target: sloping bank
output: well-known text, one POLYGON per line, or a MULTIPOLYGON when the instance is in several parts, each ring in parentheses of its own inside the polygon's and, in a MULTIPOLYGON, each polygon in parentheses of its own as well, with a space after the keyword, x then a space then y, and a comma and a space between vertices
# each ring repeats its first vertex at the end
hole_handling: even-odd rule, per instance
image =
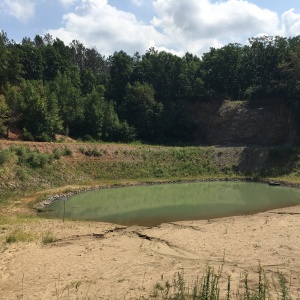
POLYGON ((297 184, 299 168, 298 164, 299 148, 293 148, 239 147, 171 147, 136 145, 102 144, 72 143, 52 143, 16 142, 0 141, 0 199, 2 206, 8 203, 29 204, 36 203, 50 196, 75 191, 80 191, 93 188, 117 185, 133 184, 154 182, 215 179, 223 180, 246 179, 267 181, 271 178, 297 184))

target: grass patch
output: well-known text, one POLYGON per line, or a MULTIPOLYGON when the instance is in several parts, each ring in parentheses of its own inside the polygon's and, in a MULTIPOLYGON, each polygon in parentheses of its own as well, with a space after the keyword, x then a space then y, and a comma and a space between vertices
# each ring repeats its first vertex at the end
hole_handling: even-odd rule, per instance
POLYGON ((80 147, 79 150, 79 152, 86 156, 90 157, 94 156, 92 157, 101 157, 103 155, 101 151, 99 151, 95 146, 93 149, 89 148, 80 147))
POLYGON ((54 236, 51 231, 48 231, 42 234, 42 244, 46 245, 49 244, 56 242, 57 240, 54 236))
POLYGON ((42 168, 53 161, 54 158, 55 157, 47 152, 45 153, 41 153, 40 151, 36 150, 32 150, 28 147, 20 146, 16 147, 11 147, 10 150, 14 152, 17 156, 18 157, 17 164, 21 166, 27 166, 34 169, 41 168, 42 168))
POLYGON ((257 272, 257 277, 256 282, 251 282, 251 287, 249 282, 248 275, 244 274, 240 280, 240 284, 237 291, 232 290, 230 276, 226 276, 222 274, 223 267, 220 267, 217 272, 212 267, 208 267, 206 271, 201 278, 196 278, 196 280, 191 283, 186 280, 184 272, 179 272, 175 274, 172 281, 163 281, 154 285, 153 291, 147 299, 168 300, 228 300, 232 299, 243 300, 265 300, 269 299, 284 300, 292 300, 289 290, 289 284, 283 273, 278 271, 275 275, 275 279, 273 275, 270 281, 263 268, 260 265, 257 272), (276 295, 275 297, 270 295, 276 295))
POLYGON ((73 154, 72 150, 66 146, 65 147, 62 152, 62 155, 65 156, 72 156, 73 154))
POLYGON ((1 166, 8 162, 9 160, 9 153, 11 153, 7 150, 3 150, 1 151, 0 152, 0 166, 1 166))
POLYGON ((15 229, 6 235, 5 239, 5 243, 10 244, 20 242, 31 242, 35 240, 36 239, 36 235, 30 232, 28 232, 19 228, 15 229))
POLYGON ((53 148, 47 143, 49 153, 43 153, 25 146, 13 146, 8 150, 9 163, 5 162, 2 168, 0 164, 0 186, 1 190, 0 197, 0 203, 16 200, 26 194, 34 194, 41 191, 68 185, 93 185, 109 181, 112 183, 121 181, 125 182, 132 181, 191 180, 207 178, 237 178, 250 177, 260 179, 273 178, 283 176, 288 179, 292 178, 293 182, 300 182, 300 162, 298 158, 298 148, 283 150, 271 149, 267 156, 262 169, 255 166, 255 158, 259 159, 262 149, 251 150, 245 149, 242 154, 236 153, 237 149, 209 147, 170 147, 139 145, 104 145, 96 144, 83 146, 79 144, 76 148, 73 144, 71 149, 65 144, 61 149, 53 144, 53 148), (73 150, 84 154, 87 158, 64 159, 64 156, 73 156, 73 150), (289 154, 287 159, 277 159, 281 151, 289 154), (230 160, 237 155, 241 155, 240 160, 230 160), (105 159, 92 159, 106 155, 105 159))
POLYGON ((58 148, 54 148, 52 152, 53 152, 53 155, 55 159, 60 159, 62 155, 61 149, 60 151, 58 148))

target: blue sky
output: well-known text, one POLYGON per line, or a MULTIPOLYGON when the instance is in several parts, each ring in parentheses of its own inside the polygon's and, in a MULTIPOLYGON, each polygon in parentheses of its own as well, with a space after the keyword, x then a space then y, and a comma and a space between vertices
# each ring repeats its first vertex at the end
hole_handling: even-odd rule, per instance
POLYGON ((123 50, 130 54, 137 52, 143 53, 151 47, 182 55, 186 52, 190 52, 199 55, 209 50, 210 47, 220 47, 231 42, 246 43, 249 37, 264 35, 270 35, 293 36, 300 35, 300 0, 294 0, 185 0, 0 0, 0 30, 4 30, 10 39, 20 42, 24 36, 32 38, 37 34, 43 35, 47 32, 68 44, 75 38, 88 47, 96 47, 100 53, 107 56, 116 51, 123 50))

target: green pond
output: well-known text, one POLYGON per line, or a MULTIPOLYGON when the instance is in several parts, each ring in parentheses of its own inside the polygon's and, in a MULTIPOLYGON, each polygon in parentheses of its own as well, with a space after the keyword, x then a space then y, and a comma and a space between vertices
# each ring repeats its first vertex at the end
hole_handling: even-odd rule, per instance
POLYGON ((65 202, 58 200, 47 207, 41 214, 46 217, 63 218, 64 205, 65 203, 65 217, 70 219, 85 220, 94 220, 124 225, 131 225, 154 226, 162 223, 174 221, 208 219, 228 216, 250 214, 265 211, 271 209, 291 206, 300 204, 300 189, 277 186, 269 186, 268 184, 241 182, 203 182, 197 183, 166 184, 103 189, 83 193, 72 196, 65 202))

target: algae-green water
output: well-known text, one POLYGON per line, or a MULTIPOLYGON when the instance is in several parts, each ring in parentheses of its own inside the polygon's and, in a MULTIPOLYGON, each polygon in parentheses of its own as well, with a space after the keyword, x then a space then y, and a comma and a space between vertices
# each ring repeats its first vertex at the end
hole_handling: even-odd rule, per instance
MULTIPOLYGON (((154 226, 162 223, 175 221, 207 219, 237 215, 251 214, 264 211, 271 209, 291 206, 300 204, 300 190, 295 188, 291 188, 279 186, 269 186, 268 184, 241 182, 201 182, 199 183, 163 184, 155 185, 127 187, 107 189, 101 189, 71 196, 66 203, 65 212, 65 217, 71 219, 94 220, 124 225, 131 225, 154 226)), ((62 218, 64 207, 63 201, 56 201, 49 206, 42 214, 47 217, 53 217, 62 218)))

